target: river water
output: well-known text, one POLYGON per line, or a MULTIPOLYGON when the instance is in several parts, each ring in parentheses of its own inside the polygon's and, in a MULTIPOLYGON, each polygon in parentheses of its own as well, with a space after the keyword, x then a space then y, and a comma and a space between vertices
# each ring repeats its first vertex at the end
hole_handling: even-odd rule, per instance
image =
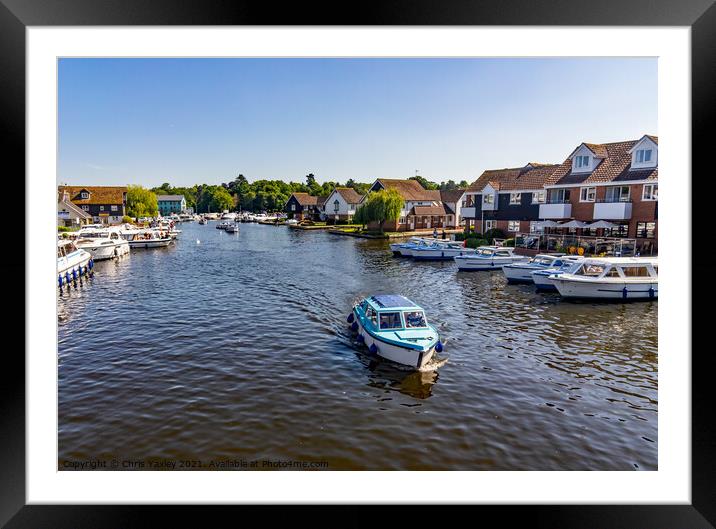
POLYGON ((136 250, 119 260, 96 263, 94 277, 75 290, 58 295, 59 469, 67 468, 66 460, 120 460, 119 468, 146 468, 179 460, 182 468, 241 468, 256 461, 304 462, 332 470, 424 470, 653 470, 657 468, 657 303, 603 304, 565 302, 555 294, 538 294, 533 287, 507 285, 501 272, 458 272, 452 262, 419 262, 393 257, 386 242, 244 223, 235 236, 209 226, 185 222, 177 243, 166 249, 136 250), (433 372, 409 372, 370 358, 352 339, 346 320, 354 299, 376 293, 401 293, 424 307, 445 340, 448 363, 433 372))

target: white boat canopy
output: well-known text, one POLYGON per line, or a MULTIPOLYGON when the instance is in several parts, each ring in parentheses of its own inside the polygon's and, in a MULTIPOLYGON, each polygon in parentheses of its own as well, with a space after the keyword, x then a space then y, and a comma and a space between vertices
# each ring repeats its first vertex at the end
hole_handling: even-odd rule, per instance
POLYGON ((600 220, 595 222, 594 222, 584 227, 595 229, 596 228, 615 228, 618 226, 614 224, 604 220, 600 220))
POLYGON ((565 228, 583 228, 588 226, 587 223, 580 221, 576 220, 573 220, 568 222, 560 224, 556 227, 565 228))

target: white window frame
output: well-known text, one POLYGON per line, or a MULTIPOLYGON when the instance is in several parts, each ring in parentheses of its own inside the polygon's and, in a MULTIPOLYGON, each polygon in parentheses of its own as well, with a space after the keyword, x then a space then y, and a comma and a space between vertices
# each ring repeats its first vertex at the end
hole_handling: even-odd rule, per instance
POLYGON ((89 211, 89 206, 87 205, 82 205, 82 209, 85 211, 89 211))
POLYGON ((483 203, 486 204, 493 204, 494 202, 494 195, 490 193, 486 193, 488 194, 483 195, 483 203))
POLYGON ((80 197, 81 195, 81 199, 89 199, 89 192, 81 192, 80 197))
POLYGON ((110 206, 111 210, 112 211, 118 211, 118 206, 116 205, 112 205, 110 206))
POLYGON ((596 187, 580 187, 580 197, 579 202, 596 202, 596 187), (591 193, 591 198, 589 197, 591 193))
POLYGON ((488 219, 484 221, 485 226, 483 232, 485 232, 491 229, 495 229, 496 227, 496 220, 488 219))
POLYGON ((644 184, 642 194, 642 201, 658 201, 658 183, 651 184, 644 184), (649 197, 647 197, 647 189, 649 189, 649 197))
POLYGON ((295 204, 291 204, 291 211, 296 211, 296 206, 295 204))
POLYGON ((589 159, 591 158, 587 155, 579 155, 575 157, 575 168, 578 169, 582 169, 587 168, 591 165, 589 159))
POLYGON ((520 205, 521 203, 521 193, 510 193, 510 197, 509 204, 512 205, 520 205))
POLYGON ((99 208, 100 211, 104 211, 104 205, 100 205, 99 208))
POLYGON ((653 149, 640 149, 636 151, 636 156, 635 158, 637 163, 641 164, 650 163, 652 160, 652 153, 651 155, 653 149), (646 157, 648 153, 648 158, 646 157))
POLYGON ((536 191, 532 193, 532 204, 541 204, 545 203, 546 199, 546 193, 545 189, 540 191, 536 191))
POLYGON ((520 230, 520 221, 518 220, 509 220, 508 223, 507 231, 510 232, 519 232, 520 230), (515 226, 514 225, 516 222, 516 229, 510 229, 515 226))

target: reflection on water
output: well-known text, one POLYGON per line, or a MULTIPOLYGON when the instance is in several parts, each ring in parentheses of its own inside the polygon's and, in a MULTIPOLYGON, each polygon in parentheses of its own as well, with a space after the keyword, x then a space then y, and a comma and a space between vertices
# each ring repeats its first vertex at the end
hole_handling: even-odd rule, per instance
POLYGON ((386 243, 269 226, 242 224, 239 234, 228 234, 209 225, 183 224, 179 243, 166 249, 136 250, 119 260, 96 263, 95 277, 58 296, 59 346, 59 459, 104 457, 209 459, 220 458, 326 460, 330 469, 459 469, 474 470, 655 469, 657 460, 657 303, 614 304, 568 303, 553 294, 542 295, 525 285, 507 285, 501 272, 457 273, 453 262, 421 263, 392 257, 386 243), (416 372, 380 361, 353 343, 345 318, 357 298, 379 292, 398 292, 420 303, 445 339, 449 362, 436 371, 416 372))

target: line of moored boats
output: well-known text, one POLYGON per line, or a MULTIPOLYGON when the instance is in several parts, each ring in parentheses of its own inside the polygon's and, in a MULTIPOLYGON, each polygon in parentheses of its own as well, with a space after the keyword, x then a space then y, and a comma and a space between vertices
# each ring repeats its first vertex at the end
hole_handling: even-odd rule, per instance
POLYGON ((393 255, 421 260, 453 260, 460 271, 502 270, 509 283, 532 283, 541 291, 557 291, 564 298, 619 300, 650 300, 658 298, 658 261, 656 257, 587 257, 557 253, 538 254, 532 257, 517 255, 512 247, 496 246, 482 246, 474 249, 465 247, 463 242, 415 237, 406 242, 390 244, 393 255))

